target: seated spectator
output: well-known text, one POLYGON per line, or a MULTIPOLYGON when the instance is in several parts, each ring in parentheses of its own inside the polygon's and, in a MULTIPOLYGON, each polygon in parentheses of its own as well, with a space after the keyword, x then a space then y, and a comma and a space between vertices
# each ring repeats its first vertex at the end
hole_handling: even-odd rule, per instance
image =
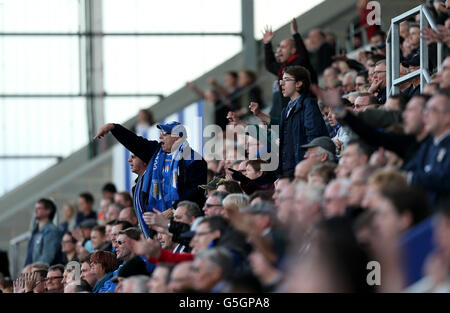
POLYGON ((76 256, 79 261, 85 257, 91 253, 83 246, 82 240, 77 242, 75 246, 76 256))
POLYGON ((177 264, 172 271, 170 276, 170 280, 168 286, 169 292, 181 293, 193 289, 193 282, 191 279, 190 267, 191 268, 193 262, 188 261, 177 264))
POLYGON ((114 202, 113 198, 105 198, 107 199, 102 199, 100 203, 100 211, 97 218, 99 225, 104 225, 108 223, 107 219, 106 218, 109 206, 114 202))
POLYGON ((343 89, 344 93, 347 94, 351 92, 355 91, 356 87, 355 82, 357 75, 357 73, 355 72, 347 72, 344 76, 342 81, 343 89))
POLYGON ((112 246, 111 244, 106 241, 105 226, 98 225, 93 228, 91 232, 91 237, 90 237, 94 251, 107 251, 111 252, 112 246))
POLYGON ((353 107, 353 111, 356 115, 357 114, 370 108, 376 108, 378 105, 378 100, 372 94, 368 93, 361 93, 355 100, 355 102, 353 107))
POLYGON ((225 197, 222 203, 223 203, 223 217, 224 217, 229 220, 231 218, 235 219, 236 218, 238 219, 243 208, 249 205, 249 197, 246 195, 242 194, 238 194, 234 193, 236 194, 230 194, 225 197))
POLYGON ((13 284, 13 293, 43 293, 46 291, 45 282, 45 278, 46 278, 49 266, 48 264, 41 262, 36 262, 31 264, 29 269, 27 273, 22 273, 19 278, 16 279, 13 284))
POLYGON ((64 270, 64 265, 60 264, 55 264, 57 265, 50 266, 47 273, 45 286, 46 285, 47 292, 54 292, 59 293, 63 292, 64 288, 64 286, 62 283, 63 276, 64 270))
POLYGON ((387 100, 384 106, 384 109, 387 110, 404 111, 406 107, 407 102, 407 98, 404 96, 400 94, 401 95, 391 95, 387 100))
POLYGON ((301 146, 301 148, 307 150, 305 154, 305 159, 309 159, 313 160, 313 165, 315 165, 326 162, 335 162, 336 158, 335 157, 336 146, 330 138, 326 136, 322 136, 324 137, 319 137, 314 139, 308 144, 301 146))
POLYGON ((369 93, 371 93, 375 95, 378 101, 378 104, 384 104, 386 101, 386 59, 378 61, 375 65, 375 68, 373 72, 373 79, 372 84, 369 90, 369 93))
POLYGON ((97 277, 94 271, 91 271, 90 256, 89 254, 88 256, 87 256, 80 260, 81 266, 81 274, 80 278, 88 283, 91 289, 94 287, 97 281, 97 277))
POLYGON ((366 164, 354 168, 351 174, 350 179, 350 190, 348 200, 348 206, 356 208, 362 207, 362 203, 365 195, 368 191, 368 183, 369 177, 379 168, 377 167, 366 164))
POLYGON ((346 149, 343 152, 342 160, 342 164, 338 165, 345 168, 347 173, 349 174, 358 166, 367 164, 373 151, 373 149, 364 142, 358 139, 353 139, 348 142, 346 149))
POLYGON ((308 175, 308 184, 315 186, 320 185, 324 186, 326 185, 332 180, 336 178, 335 170, 336 168, 336 163, 326 162, 324 163, 318 164, 313 166, 308 175))
POLYGON ((305 159, 297 164, 295 168, 294 177, 294 182, 297 183, 303 182, 307 183, 308 181, 308 175, 312 168, 315 162, 311 159, 305 159))
POLYGON ((63 254, 63 258, 62 263, 64 265, 72 261, 79 261, 79 260, 76 253, 76 249, 77 239, 74 238, 71 232, 66 232, 62 238, 61 245, 61 250, 63 254))
POLYGON ((168 284, 169 282, 171 273, 173 268, 173 264, 161 263, 159 263, 147 284, 148 289, 150 293, 165 293, 169 292, 168 284))
POLYGON ((362 88, 366 85, 368 84, 368 72, 366 71, 362 71, 358 73, 355 80, 355 86, 356 90, 362 92, 362 88))
POLYGON ((381 196, 381 192, 385 189, 389 189, 399 187, 407 187, 407 181, 404 173, 394 169, 384 168, 380 168, 375 171, 369 178, 368 183, 368 189, 361 204, 363 208, 371 209, 376 208, 376 204, 381 196))
POLYGON ((61 239, 65 233, 74 229, 76 225, 76 219, 77 211, 75 206, 71 204, 67 204, 63 206, 64 221, 58 225, 58 229, 61 235, 61 239))
POLYGON ((91 236, 92 229, 96 226, 97 226, 97 223, 95 219, 86 219, 80 224, 81 238, 78 240, 81 241, 83 246, 89 253, 93 252, 92 241, 90 240, 91 236))
POLYGON ((92 293, 99 293, 101 288, 104 286, 105 282, 111 279, 115 270, 116 270, 119 265, 119 261, 118 261, 113 253, 104 251, 98 251, 91 254, 90 259, 91 265, 91 269, 95 274, 97 282, 93 288, 92 293))
POLYGON ((217 190, 220 191, 224 191, 230 193, 243 193, 243 192, 238 182, 231 180, 232 181, 226 180, 224 181, 220 181, 218 184, 217 190))
MULTIPOLYGON (((334 109, 331 109, 328 115, 328 117, 329 125, 333 128, 333 132, 334 136, 332 136, 331 140, 332 140, 335 146, 335 150, 337 155, 340 155, 342 151, 346 148, 347 144, 351 138, 352 134, 350 130, 346 127, 338 123, 334 109)), ((355 99, 355 108, 357 104, 355 99)))
MULTIPOLYGON (((407 59, 402 62, 402 66, 406 68, 406 74, 411 73, 417 71, 420 67, 420 57, 419 52, 415 52, 417 53, 411 56, 411 57, 407 59)), ((402 94, 408 99, 420 94, 420 76, 418 76, 410 80, 410 82, 409 87, 402 91, 402 94)))
POLYGON ((223 200, 228 194, 228 192, 220 191, 214 191, 208 198, 203 208, 204 213, 206 217, 216 215, 222 215, 223 209, 223 203, 222 205, 223 200))
POLYGON ((201 292, 211 292, 215 293, 220 292, 225 286, 224 282, 231 274, 233 269, 232 258, 229 252, 223 248, 214 248, 201 252, 197 254, 191 268, 192 276, 194 284, 194 289, 201 292))
POLYGON ((105 218, 105 221, 108 223, 114 220, 118 220, 119 218, 120 213, 124 208, 124 206, 119 203, 114 202, 109 205, 108 208, 105 218))
POLYGON ((336 86, 336 81, 338 81, 338 75, 340 74, 340 70, 330 66, 326 68, 323 75, 324 79, 325 88, 335 88, 336 86))
POLYGON ((133 199, 129 192, 125 191, 123 191, 115 194, 114 198, 114 202, 119 204, 123 206, 124 207, 133 207, 133 199))
POLYGON ((275 190, 273 196, 273 200, 276 207, 278 208, 280 204, 279 197, 279 196, 284 189, 285 191, 286 186, 288 186, 294 179, 294 177, 292 176, 281 176, 275 181, 274 186, 275 184, 275 190))
POLYGON ((102 188, 102 199, 109 199, 113 200, 114 198, 114 196, 117 191, 117 190, 114 184, 110 182, 108 183, 106 183, 102 188))
POLYGON ((381 192, 381 196, 375 205, 373 210, 375 211, 374 222, 375 231, 382 236, 391 240, 399 240, 399 236, 407 231, 424 219, 429 215, 429 210, 425 194, 422 190, 416 188, 404 187, 399 187, 397 188, 383 189, 381 192))
POLYGON ((339 216, 344 216, 346 213, 346 209, 348 204, 348 200, 350 192, 350 181, 346 179, 337 179, 332 181, 327 185, 324 196, 324 217, 329 218, 339 216))
POLYGON ((122 286, 120 290, 121 293, 148 293, 150 289, 148 288, 148 284, 150 280, 150 277, 142 275, 137 275, 125 279, 122 283, 122 286))
POLYGON ((266 201, 274 203, 273 202, 274 190, 262 190, 260 191, 256 191, 250 195, 249 200, 251 205, 255 204, 260 201, 266 201))
POLYGON ((127 207, 123 209, 122 209, 119 214, 118 220, 131 222, 130 223, 135 226, 139 225, 138 224, 138 220, 135 211, 136 210, 132 207, 127 207))
POLYGON ((78 201, 78 205, 80 210, 77 215, 76 222, 78 227, 84 220, 88 219, 97 219, 97 213, 93 210, 94 198, 91 193, 88 192, 84 192, 79 195, 78 201))

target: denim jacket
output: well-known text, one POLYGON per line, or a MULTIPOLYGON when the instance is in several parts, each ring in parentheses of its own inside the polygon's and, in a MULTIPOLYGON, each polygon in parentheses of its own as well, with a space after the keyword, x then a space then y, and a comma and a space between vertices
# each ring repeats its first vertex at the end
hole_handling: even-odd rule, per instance
POLYGON ((37 224, 34 228, 32 232, 32 237, 28 248, 31 253, 27 254, 32 256, 30 261, 28 257, 24 265, 30 264, 36 262, 43 262, 52 265, 54 262, 58 252, 60 249, 60 235, 57 227, 50 221, 43 225, 40 229, 37 224))

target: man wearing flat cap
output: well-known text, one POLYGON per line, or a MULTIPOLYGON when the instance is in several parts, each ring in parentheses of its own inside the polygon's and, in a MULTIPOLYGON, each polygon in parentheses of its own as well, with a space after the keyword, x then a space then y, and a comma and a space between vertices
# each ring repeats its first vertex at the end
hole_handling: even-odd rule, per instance
POLYGON ((150 230, 144 218, 144 212, 161 213, 168 217, 172 216, 172 211, 180 201, 187 200, 195 202, 203 207, 204 195, 198 186, 206 183, 207 177, 207 163, 198 153, 191 149, 186 139, 187 135, 184 126, 176 121, 169 123, 156 125, 162 131, 159 137, 160 141, 148 140, 139 136, 118 124, 106 124, 100 128, 94 139, 103 138, 109 131, 124 146, 148 165, 146 171, 138 180, 134 194, 134 204, 140 227, 146 238, 150 237, 150 230))

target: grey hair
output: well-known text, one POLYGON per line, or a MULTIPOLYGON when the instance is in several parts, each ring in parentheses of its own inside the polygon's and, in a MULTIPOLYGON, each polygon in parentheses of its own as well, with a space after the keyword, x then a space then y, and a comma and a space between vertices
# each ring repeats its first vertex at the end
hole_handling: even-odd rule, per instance
POLYGON ((125 279, 122 283, 122 285, 132 284, 132 292, 135 293, 148 293, 149 291, 147 284, 150 279, 150 277, 145 275, 136 275, 125 279))
POLYGON ((185 200, 184 201, 180 201, 177 205, 177 208, 181 206, 185 206, 186 208, 186 216, 189 218, 201 216, 202 212, 197 203, 191 201, 185 200))
POLYGON ((318 145, 317 153, 320 155, 324 153, 328 154, 327 155, 327 160, 325 161, 333 162, 335 161, 335 157, 333 153, 319 146, 318 145))
POLYGON ((347 197, 349 196, 351 183, 349 179, 345 178, 338 178, 340 179, 335 179, 333 180, 329 183, 327 188, 328 188, 333 184, 337 184, 339 187, 339 191, 338 195, 342 198, 347 197))
POLYGON ((109 210, 109 207, 113 207, 116 211, 116 212, 120 213, 125 207, 119 203, 115 202, 111 203, 108 207, 109 210))
POLYGON ((225 197, 222 202, 223 206, 227 205, 231 205, 235 206, 239 209, 241 209, 249 205, 250 201, 249 202, 249 198, 247 195, 243 194, 233 193, 235 194, 230 194, 225 197))
POLYGON ((197 259, 204 259, 208 261, 212 266, 220 267, 222 271, 222 279, 227 279, 231 275, 233 270, 232 259, 231 253, 226 249, 222 247, 216 247, 198 253, 195 257, 197 259))
POLYGON ((300 182, 295 185, 295 192, 299 195, 300 191, 305 190, 305 196, 308 201, 309 204, 312 205, 319 203, 320 204, 323 198, 323 195, 325 190, 325 186, 309 185, 308 184, 304 182, 300 182))
POLYGON ((357 75, 357 73, 353 71, 349 71, 351 72, 348 72, 344 75, 344 80, 345 78, 345 77, 350 76, 352 78, 352 82, 354 83, 356 79, 357 75))
POLYGON ((229 195, 229 193, 225 191, 219 191, 217 190, 213 192, 212 193, 209 197, 218 197, 220 204, 223 205, 223 201, 225 197, 229 195))

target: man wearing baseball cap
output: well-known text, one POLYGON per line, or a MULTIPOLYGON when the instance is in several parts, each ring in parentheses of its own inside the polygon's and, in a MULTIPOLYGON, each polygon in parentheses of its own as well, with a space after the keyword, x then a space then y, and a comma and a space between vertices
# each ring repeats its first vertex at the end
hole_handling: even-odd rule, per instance
POLYGON ((187 135, 185 127, 177 122, 156 125, 161 131, 159 141, 149 140, 139 136, 118 124, 106 124, 100 128, 94 139, 103 138, 109 131, 124 146, 148 165, 146 171, 138 180, 134 194, 134 204, 140 227, 146 238, 150 237, 150 230, 144 219, 144 212, 162 213, 167 217, 172 216, 172 209, 176 208, 176 204, 180 201, 187 200, 196 202, 199 206, 203 206, 204 194, 197 186, 205 184, 207 179, 207 163, 198 153, 191 149, 186 139, 187 135))
POLYGON ((335 157, 336 147, 332 140, 329 137, 323 136, 322 137, 318 137, 314 139, 309 143, 300 147, 303 149, 307 149, 305 156, 306 159, 313 159, 315 164, 327 162, 335 162, 335 157))

